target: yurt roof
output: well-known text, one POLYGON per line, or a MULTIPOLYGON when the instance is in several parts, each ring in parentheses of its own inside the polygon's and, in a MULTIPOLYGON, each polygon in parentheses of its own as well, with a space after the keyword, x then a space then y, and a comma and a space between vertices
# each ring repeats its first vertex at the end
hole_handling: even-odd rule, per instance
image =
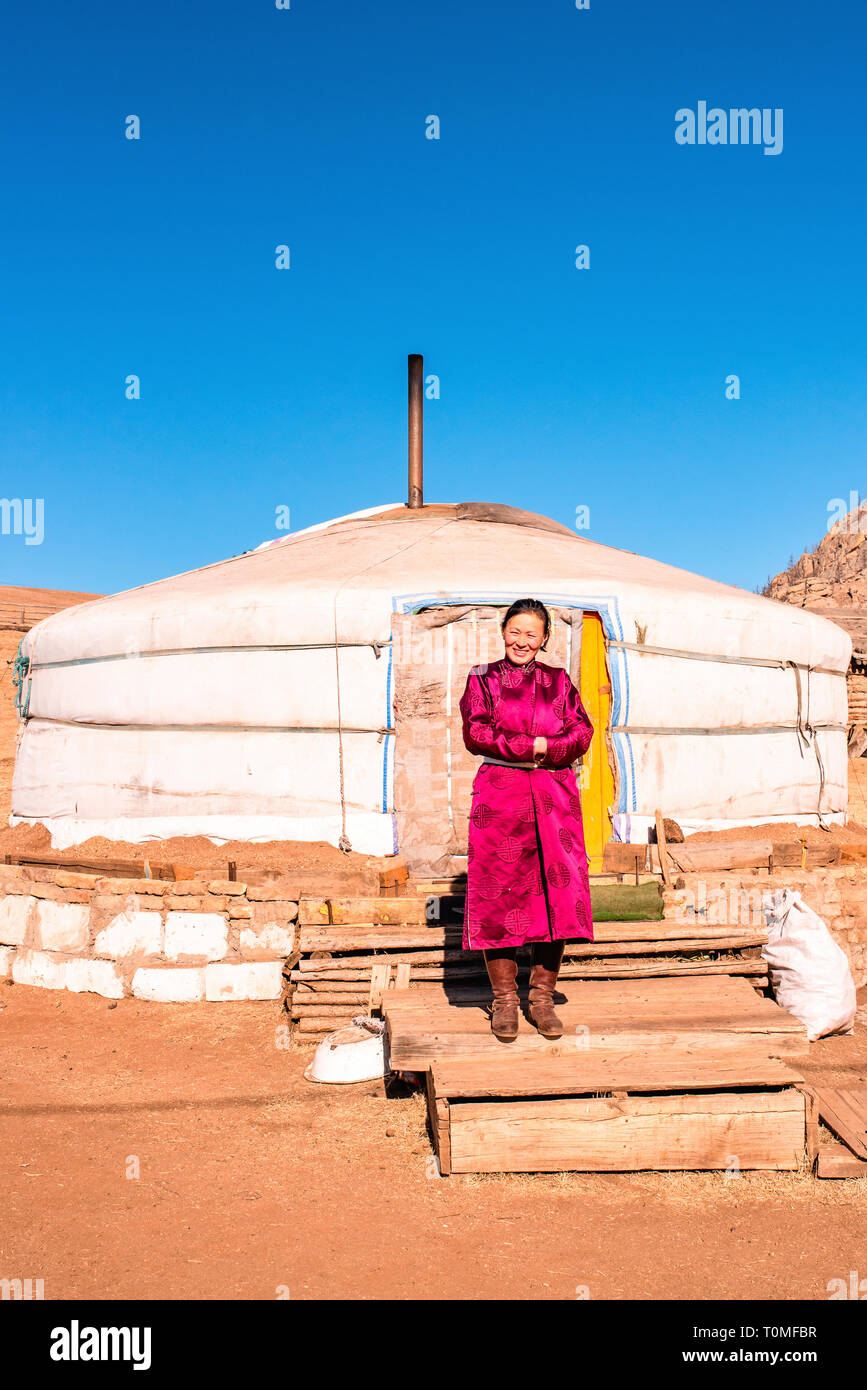
POLYGON ((628 551, 594 541, 545 516, 494 503, 467 502, 410 507, 392 503, 309 528, 235 557, 67 610, 42 621, 25 639, 25 652, 42 663, 107 658, 191 649, 283 645, 388 641, 392 614, 446 602, 506 604, 529 594, 549 603, 600 611, 610 639, 733 658, 796 662, 845 672, 851 655, 851 638, 840 627, 820 616, 628 551))

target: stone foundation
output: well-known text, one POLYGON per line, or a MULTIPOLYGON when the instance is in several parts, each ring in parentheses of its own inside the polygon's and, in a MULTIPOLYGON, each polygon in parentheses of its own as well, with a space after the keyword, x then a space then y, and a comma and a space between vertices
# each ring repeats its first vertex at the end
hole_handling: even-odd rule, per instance
POLYGON ((801 892, 804 903, 821 917, 834 939, 847 954, 856 988, 867 983, 867 865, 846 865, 811 870, 781 869, 773 871, 720 870, 675 874, 675 888, 664 892, 664 914, 666 919, 687 925, 694 920, 757 926, 763 925, 761 898, 763 893, 787 888, 801 892))
POLYGON ((157 1002, 235 1001, 279 999, 284 961, 294 952, 297 930, 298 901, 284 896, 290 889, 278 881, 263 887, 221 879, 172 881, 149 879, 121 879, 55 869, 0 865, 0 977, 36 987, 96 993, 115 1000, 128 995, 157 1002))

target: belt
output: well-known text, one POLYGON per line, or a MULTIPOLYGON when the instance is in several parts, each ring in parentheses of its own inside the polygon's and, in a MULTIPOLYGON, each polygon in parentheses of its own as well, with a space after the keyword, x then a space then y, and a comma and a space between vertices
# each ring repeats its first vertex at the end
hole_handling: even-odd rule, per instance
POLYGON ((486 756, 482 758, 482 762, 508 767, 528 769, 538 769, 540 765, 535 762, 512 762, 486 756))

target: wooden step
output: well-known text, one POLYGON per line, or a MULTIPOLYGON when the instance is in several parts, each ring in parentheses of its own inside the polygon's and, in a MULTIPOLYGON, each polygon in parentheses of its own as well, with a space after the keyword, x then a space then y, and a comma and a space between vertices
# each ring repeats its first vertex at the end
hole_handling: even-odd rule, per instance
POLYGON ((532 1098, 452 1099, 436 1092, 431 1078, 428 1089, 429 1115, 441 1173, 571 1171, 669 1171, 729 1169, 735 1159, 739 1170, 798 1170, 805 1158, 806 1098, 797 1088, 709 1091, 532 1098))
MULTIPOLYGON (((703 979, 738 975, 748 978, 751 985, 762 988, 767 986, 767 967, 762 959, 743 959, 732 956, 713 961, 704 959, 682 960, 676 957, 660 960, 638 957, 623 961, 614 957, 604 961, 569 962, 561 969, 560 978, 564 980, 637 980, 653 978, 681 979, 693 976, 703 979)), ((290 978, 357 981, 369 979, 373 965, 386 961, 413 961, 410 955, 381 955, 369 957, 340 956, 302 959, 290 978)), ((445 964, 412 964, 412 987, 425 982, 457 983, 486 978, 483 964, 450 960, 447 952, 445 964)))
POLYGON ((396 1070, 426 1070, 446 1056, 499 1053, 507 1046, 511 1057, 523 1052, 564 1054, 589 1050, 687 1047, 724 1048, 758 1042, 767 1056, 789 1056, 807 1051, 806 1027, 771 1000, 759 996, 747 981, 726 976, 710 979, 705 977, 619 981, 559 981, 556 1007, 565 1029, 559 1040, 545 1040, 522 1013, 516 1040, 504 1045, 491 1032, 488 1011, 483 1005, 451 1002, 447 984, 441 993, 415 990, 388 990, 382 997, 382 1012, 387 1021, 390 1064, 396 1070))
POLYGON ((437 1061, 430 1067, 435 1093, 450 1098, 539 1096, 546 1095, 584 1095, 610 1091, 649 1092, 739 1089, 794 1085, 804 1080, 798 1070, 758 1048, 738 1046, 719 1052, 681 1047, 650 1053, 628 1049, 590 1049, 558 1055, 520 1054, 514 1057, 497 1054, 447 1057, 437 1061))
MULTIPOLYGON (((637 949, 649 945, 664 951, 733 949, 764 944, 768 938, 764 925, 742 926, 737 924, 696 922, 687 924, 665 919, 652 921, 607 921, 594 923, 594 940, 566 942, 566 958, 605 953, 612 947, 634 945, 637 949)), ((299 944, 302 951, 322 950, 421 949, 449 945, 461 946, 463 930, 461 922, 442 923, 386 922, 371 919, 363 922, 301 923, 299 944)), ((399 905, 402 899, 386 900, 399 905)))

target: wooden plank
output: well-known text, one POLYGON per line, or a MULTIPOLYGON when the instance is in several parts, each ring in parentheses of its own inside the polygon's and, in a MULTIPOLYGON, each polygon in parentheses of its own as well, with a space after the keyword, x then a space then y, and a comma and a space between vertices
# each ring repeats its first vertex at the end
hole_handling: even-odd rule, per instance
MULTIPOLYGON (((9 853, 5 855, 5 864, 38 868, 59 869, 70 872, 96 873, 105 877, 122 877, 134 879, 142 879, 149 876, 154 879, 172 881, 179 877, 173 865, 149 860, 132 861, 116 859, 83 858, 46 854, 9 853)), ((222 870, 213 869, 211 877, 219 877, 222 870)))
POLYGON ((296 1022, 296 1027, 299 1032, 306 1033, 328 1033, 348 1024, 359 1010, 354 1010, 343 1014, 332 1016, 317 1015, 305 1016, 296 1022))
MULTIPOLYGON (((590 962, 567 967, 561 971, 561 980, 590 983, 595 980, 601 983, 620 981, 632 983, 654 979, 664 983, 675 984, 692 979, 700 982, 738 977, 749 979, 750 987, 767 987, 767 971, 764 962, 732 958, 715 961, 683 962, 675 958, 663 963, 650 963, 638 958, 627 966, 617 962, 602 964, 590 962)), ((371 968, 377 957, 366 958, 356 963, 355 958, 346 957, 329 961, 299 962, 299 968, 292 970, 290 978, 294 980, 359 982, 369 980, 371 968)), ((443 966, 413 965, 413 985, 447 982, 457 985, 463 982, 484 980, 486 976, 482 962, 474 964, 455 962, 443 966)))
POLYGON ((741 1169, 798 1170, 803 1158, 805 1127, 805 1096, 794 1087, 776 1091, 736 1092, 609 1098, 559 1098, 516 1101, 455 1101, 449 1106, 451 1172, 705 1170, 728 1168, 736 1155, 741 1169))
POLYGON ((467 885, 467 874, 447 877, 432 877, 422 878, 410 876, 407 885, 407 891, 415 895, 425 897, 465 893, 467 885))
POLYGON ((336 935, 336 927, 302 927, 299 944, 302 951, 347 952, 342 957, 349 969, 354 969, 358 959, 377 960, 377 956, 369 955, 373 951, 388 951, 388 957, 394 964, 400 959, 415 959, 407 952, 423 952, 428 956, 427 965, 439 965, 445 960, 467 960, 476 955, 481 963, 481 953, 461 951, 460 934, 449 936, 449 948, 445 945, 446 937, 437 930, 412 929, 392 931, 389 927, 350 927, 350 933, 364 933, 364 935, 336 935), (356 956, 349 955, 356 950, 356 956))
POLYGON ((685 953, 694 951, 743 949, 764 944, 767 940, 767 932, 763 929, 742 929, 738 932, 722 933, 715 929, 713 934, 684 934, 677 937, 652 939, 645 933, 644 937, 631 941, 618 940, 609 942, 598 940, 584 944, 570 943, 566 960, 579 960, 585 957, 616 955, 646 955, 651 947, 654 953, 685 953))
POLYGON ((431 1076, 429 1072, 426 1077, 426 1088, 429 1118, 434 1148, 438 1161, 441 1175, 446 1176, 450 1174, 450 1132, 449 1103, 446 1097, 436 1097, 433 1091, 431 1076))
POLYGON ((318 1019, 334 1029, 344 1023, 349 1023, 357 1013, 368 1013, 367 1006, 363 1005, 359 1008, 344 1005, 339 1008, 331 1005, 322 1005, 317 1009, 302 1009, 293 1004, 290 1016, 295 1020, 310 1019, 318 1019))
POLYGON ((801 1084, 800 1088, 805 1095, 806 1121, 806 1148, 809 1167, 812 1171, 815 1166, 819 1150, 819 1118, 815 1090, 812 1086, 801 1084))
POLYGON ((607 1091, 650 1092, 738 1089, 753 1087, 781 1088, 804 1080, 797 1070, 754 1046, 700 1053, 685 1048, 660 1050, 649 1055, 630 1049, 586 1050, 552 1056, 542 1053, 504 1057, 495 1054, 483 1057, 459 1056, 436 1061, 431 1068, 435 1095, 448 1098, 562 1095, 584 1095, 607 1091))
POLYGON ((855 1156, 847 1146, 837 1142, 830 1142, 819 1145, 816 1175, 820 1179, 867 1178, 867 1161, 855 1156))
MULTIPOLYGON (((594 926, 594 939, 590 941, 569 941, 565 947, 566 957, 592 954, 594 947, 604 948, 613 943, 646 943, 646 947, 666 951, 679 949, 721 949, 735 941, 759 946, 768 939, 764 924, 709 923, 700 919, 684 923, 671 920, 598 922, 594 926), (683 942, 695 943, 684 948, 683 942)), ((409 924, 384 925, 364 922, 323 926, 301 925, 299 946, 304 951, 320 950, 423 949, 444 948, 447 944, 461 948, 463 926, 459 922, 435 924, 419 927, 409 924)))
MULTIPOLYGON (((694 844, 688 839, 683 843, 665 844, 666 863, 672 871, 697 872, 705 869, 768 868, 772 847, 771 840, 718 841, 694 844)), ((659 872, 659 858, 657 846, 650 846, 650 865, 659 872)))
POLYGON ((407 883, 409 875, 406 863, 402 860, 397 860, 391 865, 379 871, 380 888, 394 888, 407 883))
POLYGON ((346 994, 354 998, 367 999, 367 992, 363 988, 363 982, 347 981, 322 981, 303 977, 298 979, 294 970, 291 977, 295 982, 296 986, 295 991, 296 995, 308 994, 312 997, 321 992, 339 994, 346 994))
POLYGON ((392 967, 388 960, 375 964, 372 969, 367 1011, 369 1015, 380 1006, 382 995, 388 989, 392 967))
MULTIPOLYGON (((565 942, 567 954, 573 947, 590 946, 597 943, 628 941, 644 941, 652 943, 690 936, 710 941, 723 937, 748 932, 762 936, 765 931, 764 922, 742 923, 709 921, 699 915, 693 915, 684 920, 669 918, 641 920, 602 920, 594 923, 594 936, 592 940, 577 939, 565 942)), ((416 936, 425 944, 430 944, 432 933, 440 929, 453 934, 462 932, 462 923, 457 920, 428 924, 421 933, 413 924, 393 924, 385 931, 382 924, 362 922, 328 925, 308 924, 302 928, 306 932, 329 932, 337 942, 349 943, 354 936, 370 930, 379 930, 390 942, 399 943, 405 927, 410 935, 416 936)))
MULTIPOLYGON (((586 1057, 588 1052, 615 1050, 623 1051, 689 1049, 696 1051, 721 1053, 742 1048, 747 1044, 763 1050, 767 1056, 778 1058, 803 1058, 805 1048, 789 1033, 776 1034, 762 1028, 733 1030, 720 1026, 702 1029, 697 1025, 646 1026, 625 1024, 600 1029, 587 1036, 566 1033, 556 1041, 546 1040, 522 1018, 517 1038, 508 1044, 509 1054, 516 1058, 522 1054, 586 1057)), ((422 1071, 450 1057, 480 1056, 490 1059, 500 1056, 504 1045, 489 1031, 463 1033, 429 1027, 408 1025, 398 1029, 389 1020, 389 1047, 393 1065, 398 1069, 422 1071)))
POLYGON ((299 922, 302 926, 309 924, 324 925, 362 923, 368 922, 379 925, 409 924, 422 925, 428 920, 426 901, 408 895, 400 897, 371 898, 353 897, 326 899, 302 898, 299 903, 299 922))
MULTIPOLYGON (((491 1000, 491 989, 489 983, 482 973, 454 978, 447 975, 442 979, 432 979, 426 976, 417 977, 414 971, 411 982, 412 993, 417 1000, 426 999, 448 1000, 452 1005, 475 1004, 487 1005, 491 1000)), ((332 982, 313 976, 302 976, 304 984, 309 980, 318 988, 327 989, 332 987, 332 982)), ((525 971, 518 975, 518 993, 525 993, 529 978, 525 971)), ((757 993, 755 977, 736 977, 744 979, 753 994, 757 993)), ((703 976, 690 976, 686 979, 703 979, 703 976)), ((629 983, 637 983, 639 978, 630 978, 629 983)), ((353 984, 346 984, 347 989, 358 987, 353 984)), ((673 977, 651 977, 665 980, 673 977)), ((395 980, 398 989, 403 987, 395 980)), ((709 977, 727 979, 732 977, 709 977)), ((583 981, 580 983, 593 983, 593 981, 583 981)))
MULTIPOLYGON (((739 981, 747 995, 735 1000, 730 993, 698 999, 667 994, 644 999, 612 996, 581 997, 574 986, 561 992, 567 999, 557 1007, 565 1029, 562 1037, 555 1041, 544 1039, 521 1012, 519 1016, 518 1036, 508 1047, 509 1059, 523 1052, 587 1056, 588 1051, 676 1048, 725 1049, 755 1045, 767 1055, 778 1057, 804 1054, 807 1048, 805 1027, 771 1000, 758 996, 746 982, 739 981)), ((392 990, 382 1001, 393 1065, 408 1070, 423 1070, 449 1056, 478 1054, 503 1056, 503 1045, 491 1033, 488 1012, 482 1004, 468 1005, 429 998, 411 990, 402 995, 392 990)))
MULTIPOLYGON (((739 933, 724 934, 713 928, 711 932, 651 939, 645 936, 635 940, 570 943, 564 956, 565 969, 572 963, 597 958, 699 953, 740 950, 763 945, 768 938, 764 930, 743 930, 739 933)), ((420 951, 440 940, 446 943, 438 954, 430 954, 427 963, 440 963, 445 959, 466 960, 480 957, 480 953, 464 951, 460 945, 460 932, 448 934, 443 937, 429 929, 425 937, 402 933, 396 940, 377 928, 351 929, 363 934, 341 937, 334 934, 334 929, 302 928, 299 943, 301 951, 341 953, 387 950, 394 944, 395 949, 420 951)))
POLYGON ((815 1088, 816 1101, 820 1118, 848 1147, 857 1157, 867 1160, 867 1089, 833 1088, 821 1086, 815 1088))
POLYGON ((339 867, 323 870, 252 869, 248 871, 239 863, 239 876, 242 881, 270 883, 275 880, 281 882, 281 895, 291 901, 306 900, 324 901, 331 895, 349 897, 354 894, 361 896, 375 896, 378 890, 378 873, 374 865, 361 865, 343 868, 339 867), (287 887, 284 895, 282 891, 283 883, 287 887), (262 874, 260 881, 254 874, 262 874))
POLYGON ((645 868, 647 863, 648 844, 609 841, 604 847, 602 860, 603 872, 620 873, 618 874, 634 873, 637 865, 642 872, 645 868))
POLYGON ((315 1009, 324 1005, 341 1005, 347 1008, 351 1007, 358 1011, 368 1004, 368 992, 358 992, 354 993, 302 990, 296 990, 292 997, 293 1008, 315 1009))
POLYGON ((840 845, 827 846, 807 844, 805 849, 802 842, 793 842, 789 843, 773 843, 773 860, 775 868, 794 867, 812 869, 841 863, 843 858, 840 845))
MULTIPOLYGON (((725 976, 713 977, 691 976, 682 981, 671 977, 655 977, 617 982, 604 980, 558 981, 557 998, 580 1004, 583 1009, 606 1018, 626 1014, 634 1018, 652 1014, 659 1017, 718 1016, 729 1005, 738 1013, 756 1008, 756 997, 751 983, 740 977, 725 976)), ((491 988, 487 979, 433 980, 422 978, 408 989, 390 991, 388 1009, 419 1013, 435 1005, 449 1009, 464 1004, 483 1004, 491 1002, 491 988)), ((523 971, 518 978, 519 992, 524 992, 529 976, 523 971)), ((768 1012, 761 1000, 758 1006, 768 1012)), ((780 1007, 771 1001, 774 1011, 780 1007)))
POLYGON ((666 839, 661 809, 657 808, 655 812, 655 823, 657 839, 656 849, 657 856, 665 886, 668 888, 672 888, 672 880, 667 853, 666 839))
POLYGON ((561 972, 561 978, 578 980, 596 977, 611 979, 660 976, 669 977, 727 975, 767 975, 767 964, 759 959, 754 960, 731 958, 714 961, 703 960, 685 961, 673 957, 670 961, 656 963, 639 959, 632 964, 615 960, 601 962, 591 961, 566 965, 561 972))
MULTIPOLYGON (((804 1026, 772 1000, 759 998, 746 980, 722 975, 719 979, 710 977, 637 979, 625 981, 591 980, 559 980, 555 996, 560 1007, 585 1017, 613 1018, 622 1017, 632 1019, 649 1016, 670 1020, 676 1018, 768 1017, 805 1035, 804 1026)), ((424 1000, 420 999, 416 989, 389 993, 389 1009, 429 1010, 432 1002, 426 989, 424 1000)), ((446 983, 437 986, 441 1013, 452 1017, 456 1011, 448 1007, 452 997, 446 983)))
POLYGON ((439 926, 425 927, 397 924, 391 927, 380 924, 350 924, 343 926, 325 927, 308 925, 300 927, 299 944, 301 951, 327 950, 332 951, 367 951, 392 947, 400 949, 443 947, 447 944, 461 946, 461 929, 458 925, 445 928, 439 926))
POLYGON ((436 1098, 438 1157, 441 1175, 448 1176, 451 1172, 451 1141, 450 1107, 448 1100, 444 1098, 436 1098))

